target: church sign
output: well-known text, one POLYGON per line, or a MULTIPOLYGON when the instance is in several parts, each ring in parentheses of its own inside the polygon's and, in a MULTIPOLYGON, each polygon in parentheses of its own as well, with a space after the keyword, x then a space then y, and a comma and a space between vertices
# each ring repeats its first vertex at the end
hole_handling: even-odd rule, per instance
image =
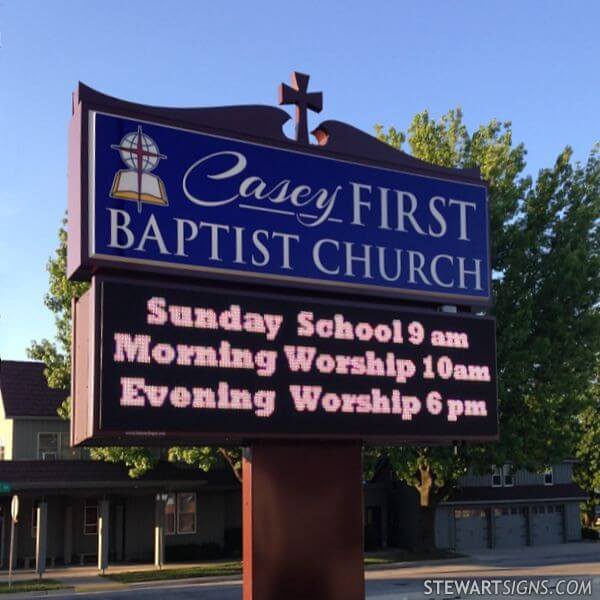
POLYGON ((415 440, 493 439, 497 435, 494 319, 355 302, 343 302, 277 294, 240 292, 236 290, 96 277, 90 291, 80 301, 86 308, 77 312, 76 333, 89 324, 85 345, 80 346, 75 365, 77 377, 89 391, 89 405, 75 404, 73 417, 76 443, 133 444, 141 438, 147 443, 227 441, 242 444, 271 437, 368 440, 381 443, 415 440))
POLYGON ((479 176, 466 170, 435 168, 397 151, 362 133, 336 122, 326 122, 316 133, 322 143, 298 145, 283 136, 281 109, 266 107, 234 107, 223 109, 158 109, 114 101, 81 86, 71 132, 71 170, 76 176, 70 190, 70 232, 76 240, 70 249, 69 266, 71 276, 82 279, 103 267, 215 279, 241 281, 458 304, 481 305, 490 302, 489 223, 486 186, 479 176), (362 141, 366 152, 351 152, 356 143, 345 146, 345 135, 362 141))
MULTIPOLYGON (((312 132, 317 143, 310 143, 306 110, 322 111, 322 93, 307 91, 309 76, 294 72, 291 86, 281 84, 278 103, 296 105, 296 139, 283 131, 290 114, 278 107, 257 105, 204 108, 163 108, 132 103, 106 96, 81 84, 74 96, 69 139, 68 278, 91 283, 85 294, 73 301, 71 442, 75 446, 243 446, 242 462, 244 598, 327 598, 338 600, 365 598, 363 552, 362 445, 444 444, 498 440, 497 375, 494 318, 482 315, 491 300, 488 189, 477 168, 445 168, 417 159, 341 121, 325 120, 312 132), (278 543, 273 545, 273 523, 277 523, 278 543)), ((432 481, 421 468, 423 489, 432 481)))
POLYGON ((91 289, 74 303, 72 436, 75 444, 141 445, 148 444, 250 444, 259 440, 348 440, 387 443, 498 439, 494 319, 473 315, 490 301, 489 222, 486 185, 477 170, 444 168, 418 160, 338 120, 322 122, 313 133, 319 143, 309 144, 305 109, 321 110, 321 94, 306 92, 308 77, 295 73, 293 87, 281 85, 280 102, 297 104, 296 140, 289 139, 282 130, 289 114, 278 107, 252 106, 182 109, 149 107, 110 98, 80 84, 74 99, 70 134, 68 274, 74 280, 91 280, 91 289))

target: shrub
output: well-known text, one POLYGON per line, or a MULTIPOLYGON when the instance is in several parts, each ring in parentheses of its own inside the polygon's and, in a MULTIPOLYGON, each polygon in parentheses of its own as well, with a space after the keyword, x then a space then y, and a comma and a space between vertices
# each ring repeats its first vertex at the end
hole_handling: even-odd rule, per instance
POLYGON ((590 528, 584 528, 586 527, 582 528, 582 539, 599 540, 600 538, 600 533, 598 530, 590 528))
POLYGON ((213 560, 218 559, 223 557, 223 550, 219 544, 215 543, 203 543, 201 544, 186 544, 170 546, 166 546, 166 558, 167 562, 171 561, 175 562, 184 561, 213 560))

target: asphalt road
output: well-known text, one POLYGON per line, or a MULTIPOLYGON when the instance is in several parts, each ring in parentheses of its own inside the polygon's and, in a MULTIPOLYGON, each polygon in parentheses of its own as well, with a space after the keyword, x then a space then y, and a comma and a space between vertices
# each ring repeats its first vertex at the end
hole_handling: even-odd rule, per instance
MULTIPOLYGON (((240 584, 231 585, 181 584, 174 586, 162 586, 154 588, 142 588, 131 590, 104 592, 93 592, 56 596, 52 598, 66 600, 82 599, 97 600, 162 600, 166 598, 176 600, 241 600, 242 596, 240 584)), ((395 577, 392 572, 387 572, 390 579, 372 580, 367 580, 367 600, 421 600, 432 598, 450 600, 454 600, 458 598, 502 598, 507 600, 526 597, 526 598, 539 599, 548 597, 547 595, 529 594, 517 596, 509 595, 481 595, 475 596, 461 595, 454 592, 448 595, 441 589, 441 593, 425 594, 423 580, 405 580, 395 577)), ((577 595, 571 597, 600 599, 600 575, 592 579, 592 595, 577 595)), ((557 592, 556 586, 558 579, 554 577, 547 579, 548 595, 555 596, 557 592)), ((583 583, 591 578, 585 577, 568 577, 583 583)), ((480 582, 481 578, 473 580, 480 582)), ((516 578, 507 578, 511 581, 516 578)))
MULTIPOLYGON (((551 597, 592 598, 600 600, 600 544, 569 544, 558 547, 513 550, 504 552, 492 551, 463 559, 428 563, 400 565, 367 571, 366 591, 368 600, 410 600, 443 599, 450 600, 474 598, 500 598, 507 600, 514 598, 527 598, 538 599, 551 597), (440 589, 438 593, 426 593, 425 582, 430 580, 471 582, 471 586, 479 584, 486 578, 509 583, 504 594, 485 593, 470 595, 464 592, 440 589), (510 593, 511 582, 528 581, 544 581, 547 592, 543 594, 528 593, 519 595, 510 593), (574 580, 581 582, 591 582, 591 593, 572 595, 561 594, 559 581, 574 580)), ((241 600, 241 585, 237 582, 213 584, 201 583, 188 583, 182 582, 121 589, 117 590, 51 595, 56 600, 152 600, 157 599, 192 600, 241 600)))

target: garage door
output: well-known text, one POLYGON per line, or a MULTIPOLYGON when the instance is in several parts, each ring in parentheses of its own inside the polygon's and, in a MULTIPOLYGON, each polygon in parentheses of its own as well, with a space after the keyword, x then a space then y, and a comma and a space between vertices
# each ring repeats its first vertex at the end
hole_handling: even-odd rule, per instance
POLYGON ((527 545, 527 511, 526 507, 507 506, 494 508, 495 534, 495 548, 509 548, 523 546, 527 545))
POLYGON ((489 548, 489 523, 488 512, 484 509, 477 509, 469 508, 467 509, 457 509, 454 511, 455 525, 455 544, 456 550, 473 550, 489 548))
POLYGON ((532 507, 533 539, 533 545, 557 544, 564 542, 564 505, 540 505, 532 507))

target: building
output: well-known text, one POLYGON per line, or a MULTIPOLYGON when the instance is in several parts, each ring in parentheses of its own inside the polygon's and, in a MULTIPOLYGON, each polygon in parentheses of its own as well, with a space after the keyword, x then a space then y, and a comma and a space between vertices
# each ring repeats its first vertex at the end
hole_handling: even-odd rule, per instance
POLYGON ((446 502, 441 506, 436 515, 436 532, 438 546, 469 550, 475 550, 483 548, 509 548, 536 545, 554 544, 581 540, 580 503, 588 497, 573 481, 573 461, 565 461, 540 474, 519 470, 513 473, 509 464, 484 476, 470 475, 463 478, 462 487, 446 502))
MULTIPOLYGON (((573 481, 572 472, 574 461, 565 461, 542 473, 533 473, 522 470, 513 471, 508 464, 485 475, 468 474, 461 478, 459 489, 437 508, 435 518, 435 540, 438 548, 470 552, 482 549, 507 548, 563 543, 581 540, 580 503, 588 497, 573 481)), ((417 491, 394 480, 389 469, 383 464, 365 495, 366 540, 375 543, 382 539, 383 545, 414 547, 419 535, 419 501, 417 491)))
MULTIPOLYGON (((48 564, 84 564, 98 561, 98 531, 104 531, 106 561, 153 561, 164 562, 213 557, 241 552, 241 488, 229 468, 204 473, 198 469, 162 461, 139 480, 130 478, 124 465, 90 460, 86 449, 72 449, 69 444, 69 423, 57 416, 57 409, 67 394, 48 388, 41 362, 1 361, 0 372, 0 482, 10 483, 13 491, 0 497, 0 564, 7 565, 11 498, 13 492, 21 498, 16 543, 17 566, 33 566, 39 514, 47 540, 48 564)), ((572 481, 572 462, 567 461, 544 473, 511 472, 509 466, 486 476, 465 475, 460 489, 437 509, 435 527, 436 540, 438 547, 469 551, 581 540, 579 504, 586 496, 572 481)), ((418 499, 416 491, 395 480, 384 463, 364 489, 364 523, 366 548, 413 547, 418 537, 418 499)))
POLYGON ((69 423, 58 416, 57 409, 67 394, 47 388, 43 364, 34 362, 1 361, 0 366, 0 445, 3 459, 0 463, 0 481, 10 483, 13 492, 0 497, 0 563, 7 565, 10 529, 10 503, 12 494, 18 494, 20 501, 16 546, 17 567, 33 565, 37 528, 37 507, 43 505, 46 516, 48 563, 81 564, 97 561, 99 521, 103 518, 107 541, 107 559, 111 561, 152 561, 156 554, 157 545, 156 526, 165 534, 158 538, 164 540, 163 559, 173 560, 215 555, 222 551, 238 552, 241 547, 241 513, 240 486, 230 470, 223 469, 206 474, 196 468, 180 466, 163 461, 140 479, 132 480, 123 465, 89 460, 86 450, 71 449, 69 445, 69 423))

